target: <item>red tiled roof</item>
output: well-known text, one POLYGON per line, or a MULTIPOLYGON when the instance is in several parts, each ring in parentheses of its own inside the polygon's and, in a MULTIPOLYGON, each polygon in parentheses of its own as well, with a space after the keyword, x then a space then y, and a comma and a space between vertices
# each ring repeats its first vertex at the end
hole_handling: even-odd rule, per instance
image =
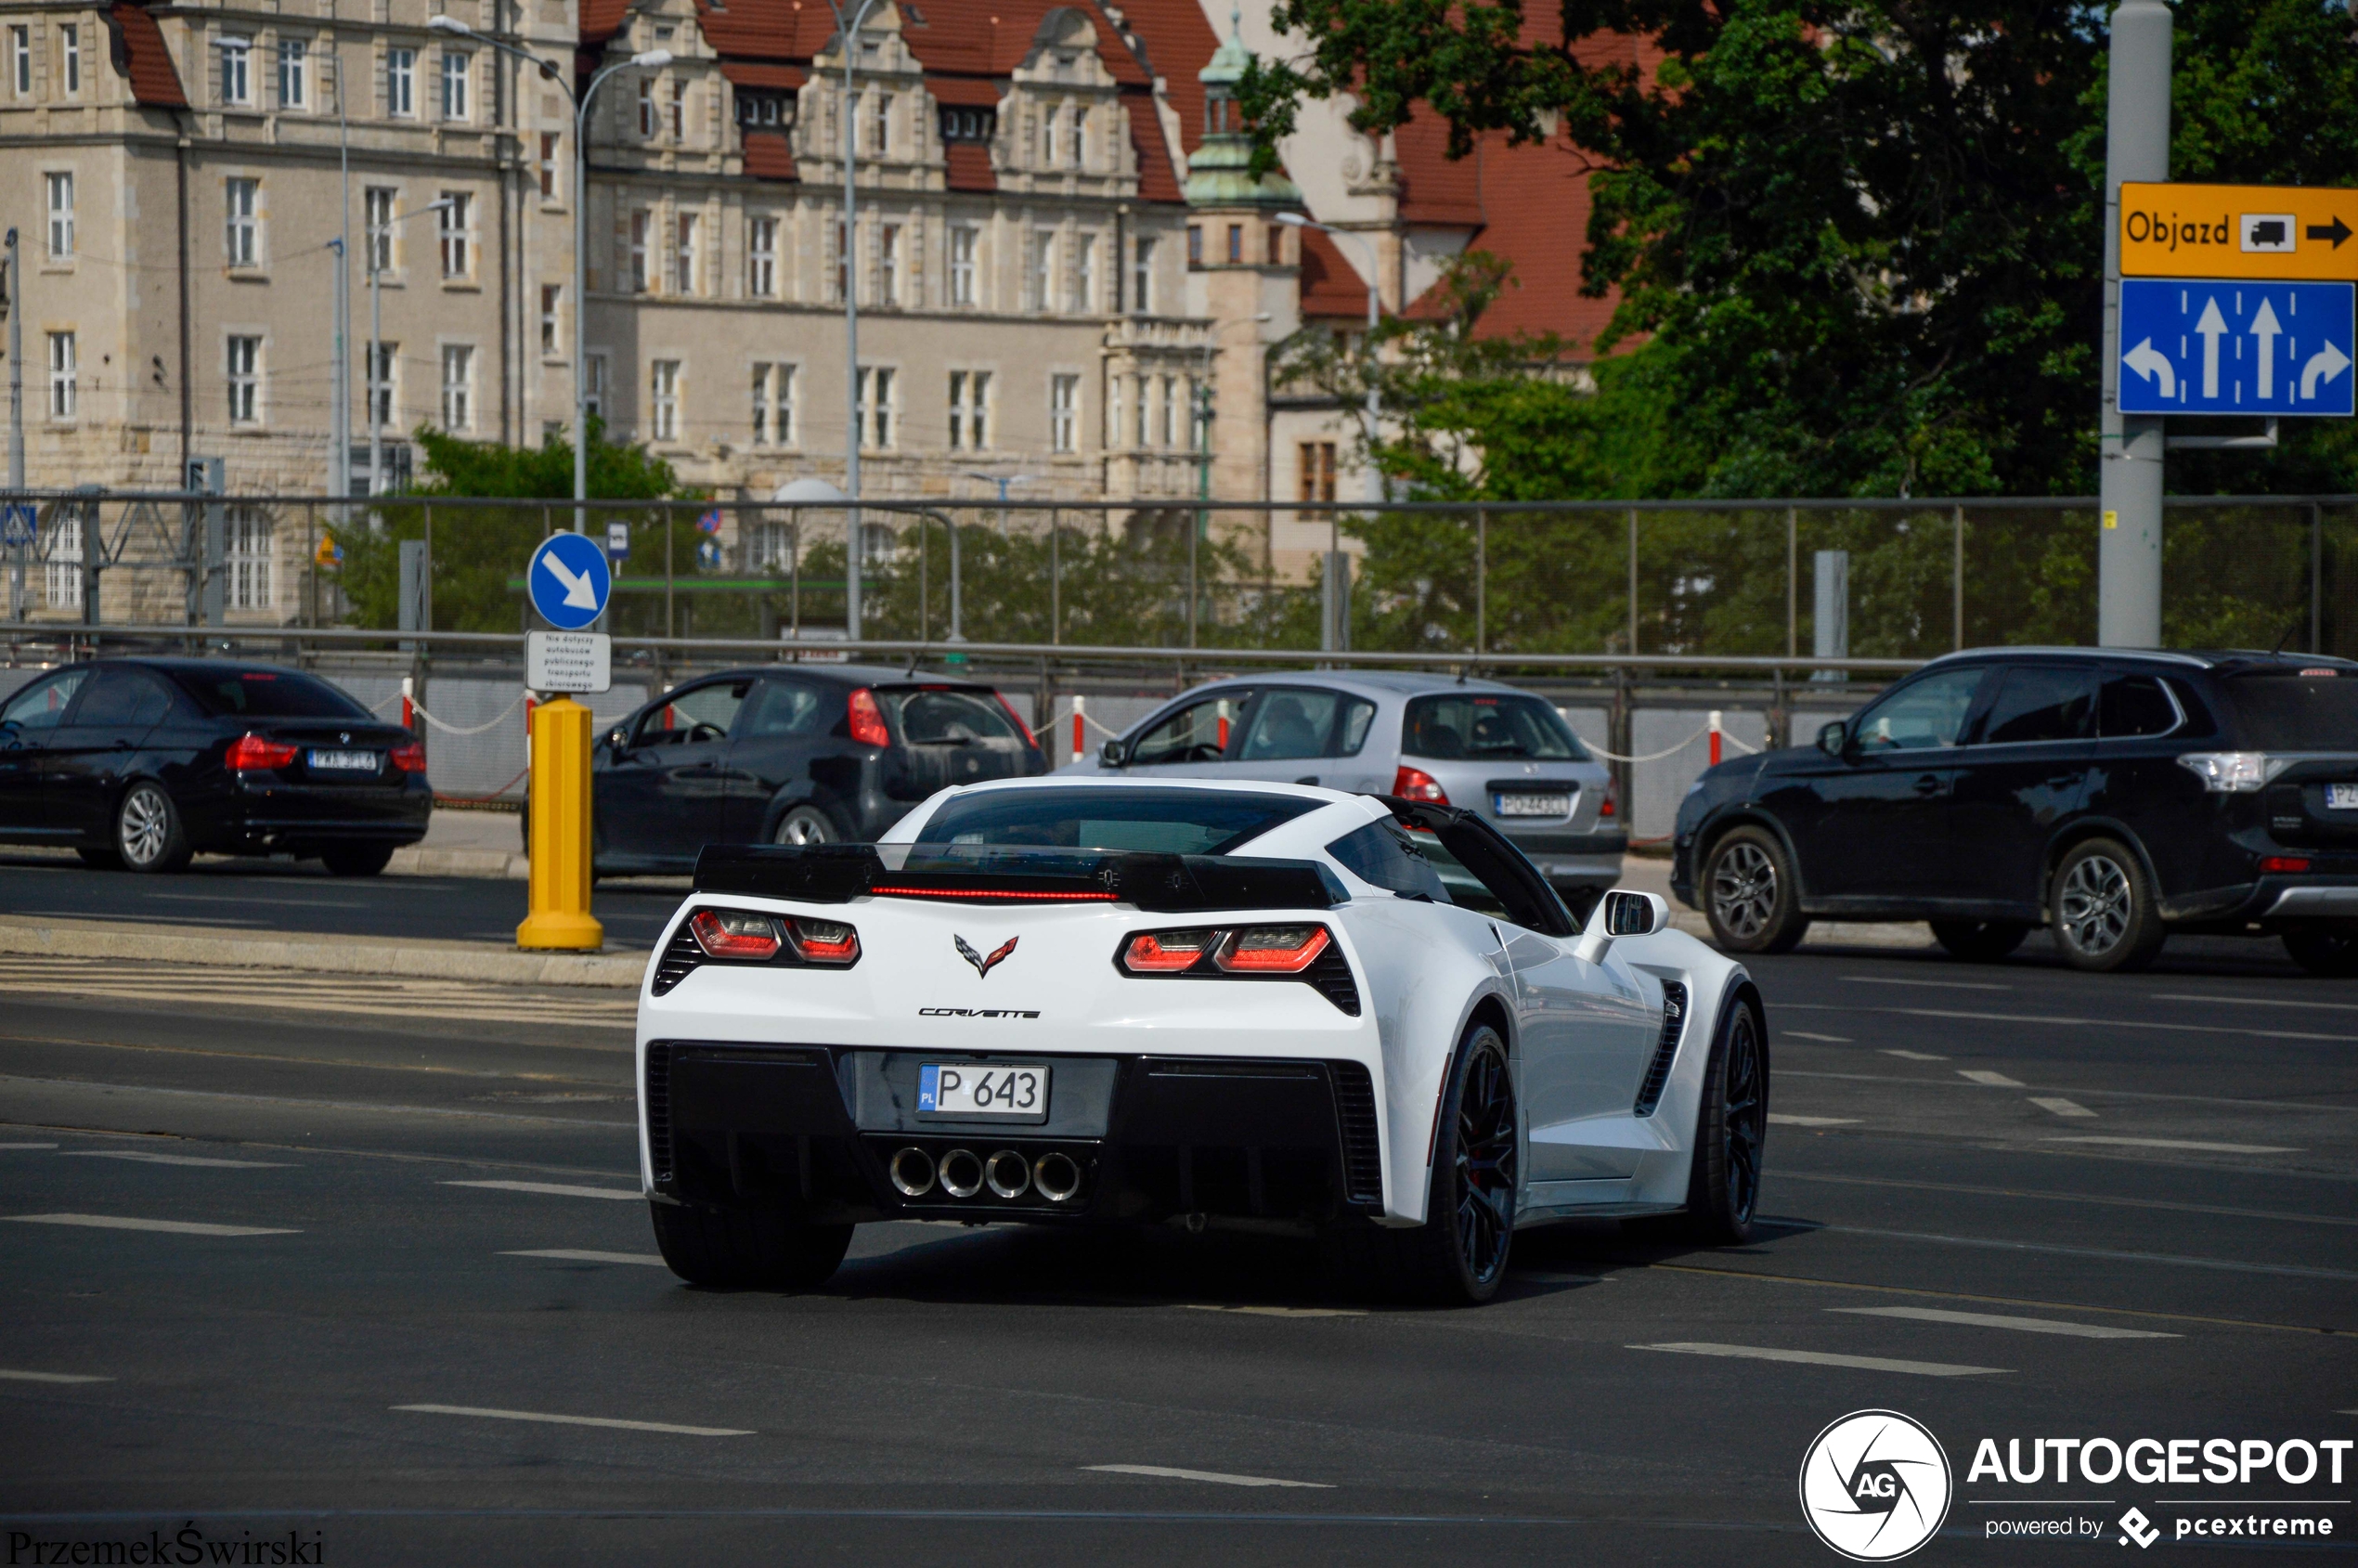
POLYGON ((1365 323, 1367 284, 1329 236, 1318 229, 1302 229, 1299 294, 1301 315, 1310 318, 1346 318, 1365 323))
POLYGON ((1465 159, 1453 162, 1446 157, 1447 128, 1441 117, 1427 110, 1396 129, 1393 138, 1402 183, 1399 211, 1402 221, 1413 226, 1477 227, 1484 221, 1481 168, 1483 143, 1465 159))
POLYGON ((736 87, 763 90, 797 90, 806 83, 807 73, 797 65, 758 63, 724 58, 719 63, 720 73, 736 87))
POLYGON ((954 191, 987 193, 996 191, 996 179, 989 148, 983 144, 972 142, 952 142, 945 146, 947 188, 954 191))
POLYGON ((744 136, 744 167, 746 175, 757 179, 791 182, 798 181, 798 173, 787 136, 780 131, 748 131, 744 136))
MULTIPOLYGON (((1514 265, 1512 280, 1479 319, 1474 336, 1490 341, 1521 333, 1555 332, 1574 357, 1587 358, 1589 345, 1609 321, 1616 304, 1614 297, 1594 298, 1581 294, 1581 266, 1591 204, 1587 161, 1564 139, 1510 149, 1503 136, 1485 136, 1460 166, 1476 171, 1475 200, 1487 217, 1467 247, 1497 255, 1514 265)), ((1408 317, 1432 319, 1442 314, 1439 299, 1430 291, 1408 307, 1408 317)))
POLYGON ((1139 175, 1139 195, 1145 201, 1173 202, 1183 201, 1182 171, 1174 167, 1162 130, 1156 103, 1148 94, 1124 94, 1121 100, 1129 115, 1139 175))
POLYGON ((1004 79, 928 74, 925 83, 927 93, 939 103, 962 107, 996 108, 1006 91, 1004 79))
POLYGON ((167 46, 154 18, 142 5, 119 0, 109 9, 108 21, 117 45, 115 64, 128 80, 136 102, 155 107, 187 108, 188 102, 167 46))

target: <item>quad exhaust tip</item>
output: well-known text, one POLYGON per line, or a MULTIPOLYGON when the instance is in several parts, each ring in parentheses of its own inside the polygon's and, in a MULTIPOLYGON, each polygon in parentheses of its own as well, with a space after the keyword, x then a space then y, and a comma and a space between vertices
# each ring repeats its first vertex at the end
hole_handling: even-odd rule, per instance
POLYGON ((937 1167, 937 1175, 943 1191, 951 1198, 961 1199, 973 1198, 981 1190, 987 1177, 982 1159, 965 1148, 953 1148, 941 1155, 937 1167))
POLYGON ((986 1182, 993 1194, 1004 1199, 1013 1199, 1021 1197, 1031 1184, 1030 1163, 1024 1156, 1013 1150, 1003 1149, 991 1155, 986 1164, 986 1182))
POLYGON ((1081 1186, 1082 1173, 1076 1162, 1061 1152, 1051 1151, 1039 1159, 1032 1171, 1032 1184, 1042 1196, 1053 1203, 1065 1203, 1076 1196, 1081 1186))
POLYGON ((923 1196, 934 1187, 937 1173, 934 1160, 924 1149, 907 1146, 896 1152, 889 1162, 888 1174, 894 1187, 905 1197, 913 1199, 923 1196))

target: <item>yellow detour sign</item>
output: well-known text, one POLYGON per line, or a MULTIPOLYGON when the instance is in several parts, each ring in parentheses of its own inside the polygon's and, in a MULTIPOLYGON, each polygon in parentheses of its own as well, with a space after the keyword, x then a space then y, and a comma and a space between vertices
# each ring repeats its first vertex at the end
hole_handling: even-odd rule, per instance
POLYGON ((2123 182, 2120 196, 2120 273, 2125 277, 2339 280, 2358 280, 2358 188, 2242 187, 2123 182))

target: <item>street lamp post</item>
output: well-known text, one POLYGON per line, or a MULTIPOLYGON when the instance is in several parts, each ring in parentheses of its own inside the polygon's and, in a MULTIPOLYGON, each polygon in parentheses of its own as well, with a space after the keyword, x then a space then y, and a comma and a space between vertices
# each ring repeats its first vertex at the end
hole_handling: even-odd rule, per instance
MULTIPOLYGON (((404 214, 389 214, 383 224, 368 226, 363 238, 368 247, 368 271, 371 321, 364 385, 368 405, 369 445, 369 493, 372 498, 384 492, 382 466, 382 418, 376 389, 382 366, 381 296, 380 236, 389 236, 394 226, 427 213, 446 210, 452 204, 446 198, 404 214)), ((389 375, 383 381, 390 386, 389 375)))
POLYGON ((1276 221, 1299 228, 1315 229, 1341 239, 1347 239, 1361 247, 1367 259, 1367 323, 1368 337, 1367 348, 1368 378, 1364 416, 1367 427, 1369 499, 1380 502, 1386 499, 1380 468, 1376 458, 1380 412, 1380 393, 1374 372, 1375 335, 1380 324, 1379 263, 1374 248, 1362 234, 1317 222, 1297 213, 1274 214, 1276 221))
POLYGON ((574 379, 575 392, 574 465, 574 533, 587 532, 588 455, 586 345, 586 257, 588 235, 588 117, 597 90, 610 77, 627 69, 658 70, 673 62, 672 53, 660 49, 642 52, 598 71, 577 97, 555 65, 515 45, 483 35, 453 18, 437 14, 427 20, 430 31, 475 39, 490 47, 533 63, 542 77, 564 92, 575 111, 576 147, 574 294, 574 379))
POLYGON ((828 0, 836 23, 843 67, 844 212, 839 259, 842 268, 845 305, 847 399, 846 490, 852 504, 848 512, 847 562, 847 629, 849 641, 856 642, 862 635, 862 561, 860 454, 862 437, 857 300, 861 278, 857 263, 856 193, 857 117, 853 84, 858 35, 876 0, 862 0, 848 23, 842 0, 828 0))

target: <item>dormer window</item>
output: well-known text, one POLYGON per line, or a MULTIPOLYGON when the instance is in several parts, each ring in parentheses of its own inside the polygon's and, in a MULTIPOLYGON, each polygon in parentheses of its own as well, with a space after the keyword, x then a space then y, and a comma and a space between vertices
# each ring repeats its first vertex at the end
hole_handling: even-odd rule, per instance
POLYGON ((794 123, 795 99, 784 93, 739 89, 736 97, 737 117, 740 126, 746 129, 773 129, 791 126, 794 123))
POLYGON ((996 110, 942 106, 939 111, 939 136, 944 143, 987 143, 994 139, 996 129, 996 110))

